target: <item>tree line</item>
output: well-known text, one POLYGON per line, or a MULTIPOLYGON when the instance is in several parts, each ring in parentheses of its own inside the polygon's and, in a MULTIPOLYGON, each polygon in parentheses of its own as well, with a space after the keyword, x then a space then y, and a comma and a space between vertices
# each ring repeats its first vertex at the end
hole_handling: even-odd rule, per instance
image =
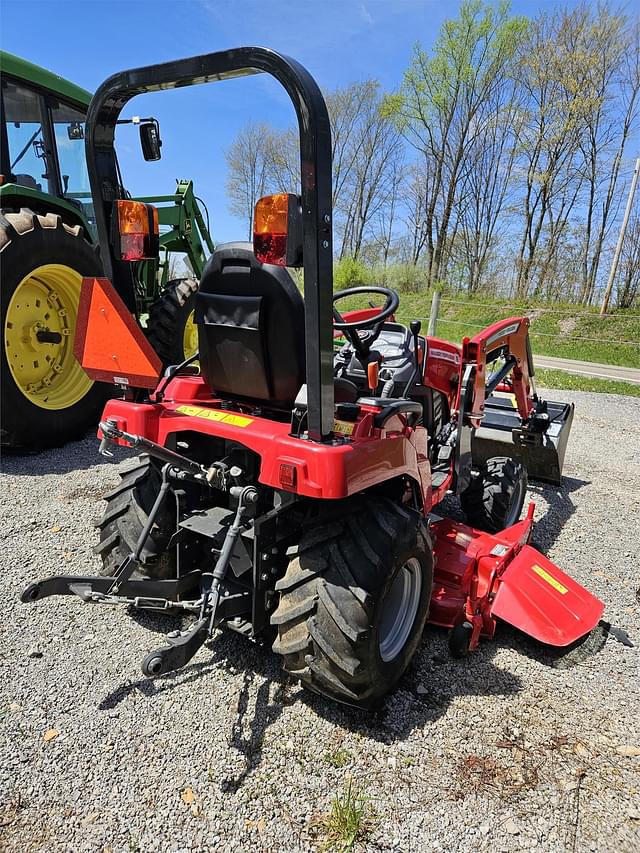
MULTIPOLYGON (((358 82, 325 94, 332 125, 334 233, 336 256, 355 281, 363 268, 374 268, 382 276, 400 267, 406 286, 428 288, 441 285, 520 298, 541 298, 593 305, 606 277, 619 216, 637 152, 628 151, 637 137, 640 102, 640 28, 637 20, 605 3, 543 12, 533 19, 511 14, 507 3, 490 4, 475 0, 464 0, 455 19, 445 21, 431 50, 416 44, 398 91, 386 93, 375 79, 358 82)), ((230 211, 243 219, 251 235, 254 201, 269 192, 291 191, 300 185, 297 131, 249 123, 239 133, 227 152, 230 211)), ((618 306, 628 307, 640 301, 640 217, 637 203, 623 247, 616 290, 618 306)))

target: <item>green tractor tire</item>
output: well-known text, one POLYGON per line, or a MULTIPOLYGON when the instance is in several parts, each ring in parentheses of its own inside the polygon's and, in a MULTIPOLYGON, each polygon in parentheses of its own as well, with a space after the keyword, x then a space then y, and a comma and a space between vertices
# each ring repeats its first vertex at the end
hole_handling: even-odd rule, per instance
POLYGON ((179 364, 198 350, 197 328, 194 321, 195 298, 198 288, 198 281, 193 278, 183 278, 170 281, 151 307, 146 332, 148 340, 162 361, 164 367, 179 364))
POLYGON ((31 450, 57 446, 80 436, 97 423, 110 386, 94 382, 86 375, 73 352, 82 277, 102 275, 101 265, 94 248, 85 238, 81 226, 69 226, 55 213, 40 214, 23 207, 19 212, 0 210, 0 248, 1 324, 3 336, 1 375, 0 443, 6 447, 31 450))

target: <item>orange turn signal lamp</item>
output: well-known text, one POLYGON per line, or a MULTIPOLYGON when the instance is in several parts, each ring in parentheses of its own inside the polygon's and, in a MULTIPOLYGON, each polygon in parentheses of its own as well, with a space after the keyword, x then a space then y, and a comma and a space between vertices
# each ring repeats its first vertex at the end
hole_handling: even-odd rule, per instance
POLYGON ((140 202, 127 199, 119 199, 114 202, 115 209, 112 219, 116 238, 115 243, 121 261, 134 261, 157 258, 159 251, 159 224, 157 207, 140 202))
POLYGON ((260 198, 256 204, 254 214, 253 242, 256 258, 262 263, 290 267, 302 267, 302 211, 300 198, 293 193, 280 193, 260 198))

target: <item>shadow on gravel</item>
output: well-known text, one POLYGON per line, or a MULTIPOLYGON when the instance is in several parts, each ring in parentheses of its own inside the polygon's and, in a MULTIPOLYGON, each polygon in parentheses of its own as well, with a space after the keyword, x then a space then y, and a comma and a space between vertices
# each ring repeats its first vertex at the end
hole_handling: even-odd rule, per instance
POLYGON ((543 484, 539 482, 529 483, 525 508, 529 500, 536 502, 536 496, 543 498, 548 505, 543 516, 536 517, 533 533, 532 545, 544 553, 554 544, 567 521, 573 514, 576 509, 572 498, 572 494, 591 484, 589 481, 564 476, 560 485, 543 484))
POLYGON ((422 646, 398 687, 386 700, 384 706, 376 712, 367 712, 337 704, 305 692, 300 692, 299 697, 317 713, 334 724, 371 739, 388 744, 405 739, 414 730, 435 722, 445 714, 451 702, 458 696, 509 696, 521 691, 522 683, 518 676, 494 666, 492 660, 500 645, 493 641, 484 641, 476 652, 462 660, 454 660, 448 652, 447 633, 442 629, 426 627, 422 646))
MULTIPOLYGON (((224 793, 235 793, 261 762, 264 739, 267 729, 283 712, 284 708, 295 703, 298 698, 295 686, 288 681, 281 670, 279 659, 267 649, 253 644, 236 634, 229 632, 216 636, 200 653, 212 652, 211 656, 202 661, 189 664, 180 670, 154 679, 143 678, 120 686, 101 700, 97 710, 104 711, 114 709, 131 695, 141 693, 151 701, 165 693, 198 682, 204 687, 207 677, 215 677, 222 670, 242 678, 235 716, 227 740, 228 747, 237 751, 242 758, 240 771, 221 779, 220 786, 224 793)), ((175 622, 167 628, 169 618, 150 615, 145 627, 157 631, 161 623, 166 631, 175 628, 175 622)))
POLYGON ((110 460, 98 454, 99 443, 93 431, 84 438, 74 442, 70 442, 61 447, 35 452, 24 452, 14 451, 3 448, 0 463, 0 469, 4 474, 30 476, 52 474, 65 474, 73 471, 90 469, 95 466, 111 463, 116 464, 136 454, 131 449, 114 446, 110 448, 115 455, 110 460))

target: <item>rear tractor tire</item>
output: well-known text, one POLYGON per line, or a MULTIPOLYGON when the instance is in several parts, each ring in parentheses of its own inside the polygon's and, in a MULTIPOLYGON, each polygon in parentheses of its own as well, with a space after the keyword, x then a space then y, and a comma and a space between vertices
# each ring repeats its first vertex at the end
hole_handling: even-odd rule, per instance
POLYGON ((279 632, 272 650, 283 656, 283 668, 310 690, 346 704, 369 708, 374 707, 392 690, 408 666, 420 643, 429 608, 433 571, 432 545, 425 522, 418 514, 386 499, 373 498, 368 500, 352 499, 346 504, 340 519, 316 524, 305 532, 284 577, 275 586, 281 598, 270 620, 279 632))
POLYGON ((470 525, 478 529, 493 533, 500 531, 516 523, 520 518, 526 495, 527 485, 527 476, 526 469, 519 461, 506 457, 492 457, 481 466, 477 475, 472 477, 471 483, 460 496, 461 504, 470 525))
POLYGON ((164 367, 179 364, 196 352, 198 348, 197 328, 194 321, 195 298, 198 288, 198 281, 193 278, 171 280, 151 307, 146 332, 149 341, 163 363, 164 367))
POLYGON ((80 225, 70 226, 55 213, 37 214, 25 207, 18 212, 4 210, 0 214, 1 323, 2 347, 0 384, 2 388, 0 442, 3 446, 29 450, 58 446, 81 435, 98 422, 99 415, 110 390, 110 386, 93 382, 84 372, 73 353, 82 278, 102 275, 102 268, 94 247, 86 240, 80 225))
MULTIPOLYGON (((104 515, 95 525, 99 530, 100 540, 93 552, 102 558, 102 576, 113 576, 122 562, 134 549, 161 487, 161 475, 148 456, 141 456, 135 466, 120 474, 122 482, 104 497, 107 503, 104 515)), ((175 577, 175 551, 166 549, 175 525, 175 501, 170 491, 162 505, 141 556, 141 572, 136 575, 160 579, 175 577)))

